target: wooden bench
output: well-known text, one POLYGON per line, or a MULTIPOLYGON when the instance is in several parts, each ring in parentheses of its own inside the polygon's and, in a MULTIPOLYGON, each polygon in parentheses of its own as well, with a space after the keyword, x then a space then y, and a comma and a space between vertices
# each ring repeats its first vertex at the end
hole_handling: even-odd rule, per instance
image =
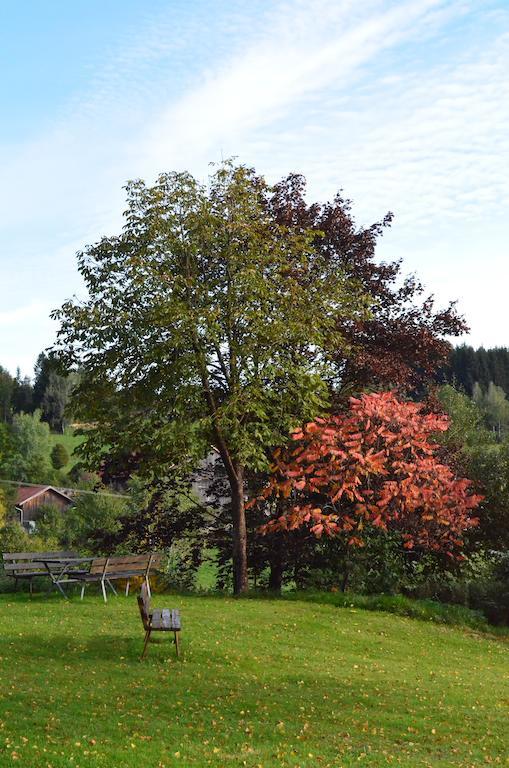
MULTIPOLYGON (((3 553, 3 568, 6 575, 15 579, 15 588, 17 588, 18 580, 23 579, 29 579, 30 594, 33 595, 33 579, 37 577, 51 577, 51 573, 57 571, 61 568, 57 563, 45 565, 42 560, 54 558, 57 560, 60 558, 80 558, 76 552, 68 551, 57 551, 55 552, 19 552, 3 553)), ((73 580, 73 574, 69 574, 68 581, 73 580)))
POLYGON ((111 581, 126 579, 125 595, 129 594, 130 579, 136 577, 142 577, 150 596, 150 587, 149 576, 160 567, 163 555, 158 552, 138 555, 129 555, 94 558, 91 562, 88 572, 78 575, 77 579, 82 582, 81 599, 83 599, 85 588, 88 583, 100 583, 103 595, 104 601, 107 602, 106 586, 109 586, 113 593, 118 594, 111 581))
POLYGON ((142 583, 141 590, 138 599, 138 603, 143 626, 145 630, 145 637, 143 651, 141 657, 142 661, 145 657, 152 631, 173 632, 177 658, 179 657, 180 649, 180 642, 179 635, 181 628, 180 612, 176 609, 157 609, 152 611, 150 607, 150 594, 146 583, 142 583))

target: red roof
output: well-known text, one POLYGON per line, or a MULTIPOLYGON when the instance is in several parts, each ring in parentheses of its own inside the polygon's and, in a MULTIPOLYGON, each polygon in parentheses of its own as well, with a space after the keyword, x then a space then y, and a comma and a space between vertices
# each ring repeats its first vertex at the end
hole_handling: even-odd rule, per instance
POLYGON ((18 506, 22 506, 27 501, 47 491, 52 491, 72 503, 72 499, 66 495, 66 494, 51 486, 39 485, 41 486, 19 486, 17 491, 16 504, 18 506))

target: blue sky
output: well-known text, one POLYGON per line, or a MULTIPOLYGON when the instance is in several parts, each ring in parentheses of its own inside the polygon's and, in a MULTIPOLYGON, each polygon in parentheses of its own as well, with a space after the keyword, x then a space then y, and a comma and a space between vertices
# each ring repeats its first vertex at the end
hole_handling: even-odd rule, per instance
POLYGON ((3 5, 0 27, 0 166, 2 170, 0 201, 0 364, 30 374, 38 352, 52 342, 55 331, 48 312, 82 289, 76 270, 76 249, 120 228, 124 185, 129 178, 153 179, 159 171, 186 168, 205 179, 209 162, 234 155, 274 180, 292 170, 308 177, 310 197, 326 199, 341 187, 353 202, 358 224, 369 224, 391 209, 396 220, 378 248, 382 259, 402 258, 407 272, 417 272, 441 304, 456 297, 472 328, 468 341, 476 345, 509 345, 507 286, 509 275, 506 227, 509 204, 509 6, 506 0, 285 0, 257 1, 83 0, 23 1, 3 5))

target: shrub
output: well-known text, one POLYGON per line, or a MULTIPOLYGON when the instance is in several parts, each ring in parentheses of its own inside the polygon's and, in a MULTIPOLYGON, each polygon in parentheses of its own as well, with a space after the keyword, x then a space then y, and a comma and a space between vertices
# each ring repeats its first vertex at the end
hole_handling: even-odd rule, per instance
POLYGON ((61 469, 67 465, 69 461, 69 456, 68 452, 63 444, 57 443, 53 448, 51 452, 51 460, 53 468, 57 470, 61 469))

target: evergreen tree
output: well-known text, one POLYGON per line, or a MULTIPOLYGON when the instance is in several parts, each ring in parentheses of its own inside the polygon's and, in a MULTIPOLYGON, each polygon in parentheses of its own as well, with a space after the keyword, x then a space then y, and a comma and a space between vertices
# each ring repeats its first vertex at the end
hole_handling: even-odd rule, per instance
POLYGON ((61 376, 55 370, 50 370, 47 384, 42 403, 42 411, 44 420, 48 422, 53 431, 65 432, 66 423, 66 412, 69 402, 72 389, 76 378, 72 376, 61 376))
POLYGON ((12 395, 14 387, 14 380, 7 370, 0 366, 0 421, 5 422, 9 422, 12 410, 12 395))
POLYGON ((438 373, 437 380, 441 383, 446 382, 458 387, 468 394, 473 395, 474 385, 477 381, 484 392, 488 390, 490 382, 503 389, 505 393, 509 395, 509 348, 501 347, 486 349, 482 347, 476 350, 470 345, 461 345, 451 350, 449 364, 438 373))
POLYGON ((18 367, 15 379, 14 380, 12 394, 12 408, 14 413, 33 413, 34 409, 33 398, 33 388, 30 378, 26 376, 22 377, 18 367))

